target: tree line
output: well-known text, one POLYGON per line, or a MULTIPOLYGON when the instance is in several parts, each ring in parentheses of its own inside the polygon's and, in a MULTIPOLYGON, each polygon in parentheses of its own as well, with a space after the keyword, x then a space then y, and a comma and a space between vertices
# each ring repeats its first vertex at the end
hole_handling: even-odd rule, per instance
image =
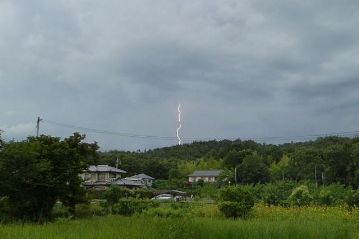
POLYGON ((359 184, 359 137, 354 138, 331 136, 319 138, 313 141, 293 143, 287 143, 279 145, 260 143, 249 140, 243 141, 239 139, 232 141, 228 140, 200 142, 137 152, 119 151, 115 150, 101 153, 100 162, 106 164, 115 165, 117 158, 120 162, 120 166, 131 174, 143 172, 159 179, 183 179, 195 170, 224 168, 226 173, 234 181, 234 169, 237 168, 237 181, 244 184, 273 182, 279 180, 308 181, 323 185, 338 183, 357 188, 359 184))

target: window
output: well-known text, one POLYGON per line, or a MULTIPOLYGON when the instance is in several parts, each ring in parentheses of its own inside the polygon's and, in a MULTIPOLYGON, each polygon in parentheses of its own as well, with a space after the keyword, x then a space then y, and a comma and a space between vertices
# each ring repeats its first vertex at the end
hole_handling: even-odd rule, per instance
POLYGON ((99 175, 99 181, 105 181, 106 179, 106 174, 104 173, 99 173, 98 177, 99 175))
POLYGON ((86 181, 91 179, 91 174, 87 173, 85 173, 84 178, 85 182, 86 181))

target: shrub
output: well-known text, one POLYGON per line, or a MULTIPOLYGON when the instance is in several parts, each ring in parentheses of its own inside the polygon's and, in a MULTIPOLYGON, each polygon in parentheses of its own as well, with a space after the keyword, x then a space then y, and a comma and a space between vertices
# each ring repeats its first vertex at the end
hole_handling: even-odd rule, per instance
POLYGON ((272 184, 268 184, 263 190, 262 197, 263 201, 268 205, 278 205, 281 201, 279 193, 279 191, 278 187, 277 187, 272 184))
POLYGON ((86 203, 82 204, 77 204, 75 207, 75 216, 79 218, 83 218, 92 216, 90 208, 90 204, 85 204, 86 203))
POLYGON ((160 207, 162 208, 151 208, 145 211, 144 210, 144 215, 153 217, 168 218, 180 218, 184 217, 185 214, 183 210, 179 209, 167 208, 160 207))
POLYGON ((107 214, 105 209, 101 206, 99 202, 93 202, 89 203, 77 204, 75 207, 75 216, 78 218, 84 218, 94 216, 102 216, 107 214))
POLYGON ((108 204, 108 205, 112 205, 118 202, 123 195, 122 189, 119 186, 113 185, 105 192, 104 196, 108 204))
POLYGON ((236 186, 229 186, 222 188, 220 191, 220 201, 227 201, 243 203, 254 206, 254 200, 253 196, 249 191, 236 186))
POLYGON ((313 198, 309 191, 308 187, 305 185, 301 185, 293 190, 291 194, 288 198, 288 200, 291 205, 300 206, 305 206, 310 204, 313 198))
POLYGON ((218 189, 215 185, 206 183, 202 187, 198 187, 196 191, 197 191, 198 195, 202 198, 204 198, 216 200, 218 199, 218 189))
POLYGON ((70 217, 70 215, 69 211, 67 207, 62 204, 64 203, 58 202, 57 201, 52 210, 52 216, 55 218, 65 218, 70 217))
POLYGON ((246 190, 242 189, 239 187, 234 186, 230 186, 228 187, 222 188, 220 191, 220 200, 221 200, 218 206, 219 210, 227 217, 233 217, 233 218, 246 216, 251 210, 254 205, 254 200, 253 195, 246 190))
POLYGON ((133 192, 133 196, 136 198, 145 199, 150 199, 156 195, 155 191, 150 189, 136 189, 131 192, 133 192))
POLYGON ((331 191, 329 189, 325 188, 324 188, 320 190, 319 195, 319 199, 318 197, 319 203, 319 204, 327 206, 334 204, 335 200, 333 196, 331 191))
POLYGON ((121 198, 125 198, 132 197, 134 194, 132 190, 118 186, 119 185, 112 185, 104 194, 104 199, 105 197, 108 206, 110 206, 116 204, 121 198))
POLYGON ((105 195, 104 191, 100 190, 91 189, 87 189, 86 192, 87 195, 86 195, 89 200, 96 199, 105 199, 105 195))
POLYGON ((15 219, 11 216, 12 214, 12 210, 11 206, 10 206, 8 201, 8 197, 0 197, 0 223, 6 223, 11 222, 15 219))
POLYGON ((115 214, 124 215, 128 216, 133 214, 136 213, 141 213, 146 209, 157 207, 159 206, 159 202, 148 200, 120 200, 120 201, 112 206, 112 213, 115 214))
POLYGON ((244 185, 237 185, 240 189, 248 192, 252 195, 254 200, 257 201, 259 201, 262 197, 263 190, 264 186, 263 184, 248 184, 244 185))
POLYGON ((197 182, 197 185, 201 187, 204 185, 204 180, 203 179, 199 179, 197 182))
POLYGON ((347 199, 347 203, 349 210, 352 210, 354 208, 359 207, 359 190, 351 190, 351 191, 348 196, 347 199))
POLYGON ((220 203, 219 203, 218 207, 220 211, 224 214, 225 217, 230 218, 244 217, 248 215, 250 211, 251 208, 247 208, 249 207, 245 204, 234 202, 225 201, 220 203))
POLYGON ((332 192, 332 196, 334 201, 334 203, 345 203, 349 193, 351 192, 350 188, 346 188, 344 185, 337 183, 333 184, 332 184, 325 187, 326 188, 332 192))

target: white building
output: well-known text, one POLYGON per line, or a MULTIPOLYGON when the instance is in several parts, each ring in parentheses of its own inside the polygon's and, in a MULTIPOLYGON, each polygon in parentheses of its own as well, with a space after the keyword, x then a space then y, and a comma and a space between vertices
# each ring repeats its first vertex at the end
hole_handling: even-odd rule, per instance
POLYGON ((212 183, 217 181, 219 176, 223 171, 224 170, 197 170, 192 173, 193 174, 188 175, 188 182, 192 183, 197 182, 200 180, 203 180, 204 182, 208 182, 212 183))

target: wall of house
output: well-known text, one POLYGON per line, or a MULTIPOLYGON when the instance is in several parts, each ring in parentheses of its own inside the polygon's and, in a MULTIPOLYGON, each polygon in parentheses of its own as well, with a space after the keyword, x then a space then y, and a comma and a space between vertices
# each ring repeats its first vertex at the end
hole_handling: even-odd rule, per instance
POLYGON ((121 177, 122 176, 118 173, 100 172, 93 172, 89 173, 85 173, 79 176, 85 181, 94 181, 92 182, 101 181, 112 181, 116 179, 121 177))
POLYGON ((152 180, 150 179, 144 179, 144 181, 146 185, 146 186, 151 187, 152 187, 152 180))
POLYGON ((205 182, 216 182, 216 177, 212 176, 211 177, 205 176, 203 177, 189 177, 188 180, 190 182, 197 182, 202 179, 205 182))

